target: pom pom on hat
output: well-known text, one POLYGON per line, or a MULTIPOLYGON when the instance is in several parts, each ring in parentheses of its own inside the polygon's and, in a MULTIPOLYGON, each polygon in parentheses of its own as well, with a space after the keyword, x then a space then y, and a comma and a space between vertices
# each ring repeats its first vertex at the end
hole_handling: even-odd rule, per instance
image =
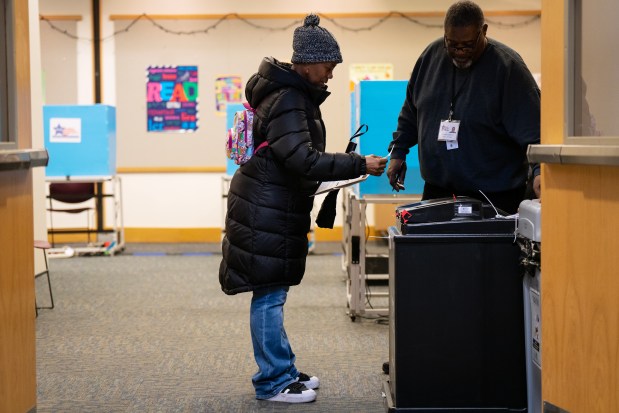
POLYGON ((305 17, 303 26, 297 27, 294 32, 293 39, 293 55, 291 61, 293 63, 312 63, 331 62, 340 63, 343 61, 339 46, 332 34, 326 29, 319 26, 320 21, 320 17, 314 14, 310 14, 305 17))

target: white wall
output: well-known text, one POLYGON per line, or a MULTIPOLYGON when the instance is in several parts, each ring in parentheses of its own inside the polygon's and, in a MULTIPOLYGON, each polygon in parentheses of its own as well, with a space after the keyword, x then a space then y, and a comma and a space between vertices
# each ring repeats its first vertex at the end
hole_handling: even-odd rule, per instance
POLYGON ((223 201, 221 196, 222 174, 185 173, 181 174, 127 174, 121 175, 124 200, 124 213, 125 225, 129 227, 146 228, 201 228, 220 227, 223 219, 223 201), (138 199, 140 202, 131 202, 138 199))
MULTIPOLYGON (((32 136, 31 140, 32 148, 40 149, 44 147, 43 140, 42 117, 42 91, 41 68, 41 55, 39 29, 39 9, 38 0, 29 0, 30 62, 31 102, 32 136)), ((45 195, 44 168, 32 168, 33 190, 33 216, 34 240, 46 239, 45 204, 45 195)), ((35 274, 44 270, 44 260, 40 251, 34 251, 35 255, 35 274)))
MULTIPOLYGON (((174 2, 159 0, 101 0, 103 49, 102 68, 103 103, 118 107, 118 148, 126 152, 118 154, 119 167, 149 166, 148 150, 158 151, 158 156, 174 147, 173 139, 168 139, 167 146, 140 148, 124 145, 122 140, 137 133, 145 134, 144 100, 126 98, 126 88, 144 79, 144 73, 129 73, 137 80, 119 82, 119 71, 130 66, 131 44, 140 45, 134 54, 137 59, 148 52, 142 46, 152 35, 162 40, 162 32, 145 20, 141 20, 128 32, 113 36, 114 31, 126 27, 131 21, 110 21, 109 15, 132 14, 163 14, 272 13, 306 13, 310 11, 324 13, 411 11, 444 11, 453 2, 444 0, 429 2, 424 0, 306 1, 292 2, 274 1, 192 1, 174 2), (127 164, 135 161, 139 151, 144 151, 141 165, 127 164)), ((221 181, 223 174, 217 173, 122 174, 125 217, 125 227, 174 228, 197 228, 220 227, 222 222, 221 181)), ((384 62, 394 64, 395 79, 408 79, 416 58, 429 42, 442 35, 441 28, 425 28, 400 18, 391 19, 371 31, 359 32, 345 31, 323 18, 322 25, 330 30, 340 43, 345 62, 336 68, 335 77, 330 83, 331 96, 322 106, 329 139, 327 150, 337 151, 344 149, 349 130, 348 65, 352 63, 384 62)), ((207 109, 213 88, 211 82, 216 74, 239 73, 245 81, 256 69, 262 56, 272 55, 282 60, 290 59, 293 27, 286 32, 276 34, 244 28, 255 42, 243 51, 244 56, 239 57, 234 44, 226 45, 230 52, 211 56, 206 46, 184 56, 175 56, 174 62, 154 61, 153 57, 166 55, 152 50, 150 64, 192 64, 196 61, 209 62, 200 64, 200 92, 204 127, 184 144, 189 150, 187 167, 224 166, 225 159, 201 162, 193 153, 211 153, 219 150, 226 120, 207 109)), ((84 18, 77 24, 78 36, 83 39, 74 42, 77 61, 78 104, 93 103, 92 56, 87 39, 92 37, 89 2, 77 0, 40 0, 40 13, 44 15, 80 14, 84 18)), ((511 46, 521 54, 533 72, 540 72, 540 25, 538 21, 520 28, 506 28, 490 23, 488 35, 511 46)), ((478 0, 484 11, 531 9, 540 10, 540 0, 478 0)), ((159 20, 161 25, 171 28, 203 28, 214 24, 213 20, 159 20)), ((217 29, 202 36, 204 45, 211 44, 212 38, 242 25, 240 21, 229 21, 217 29)), ((337 19, 338 23, 351 27, 362 27, 374 23, 377 19, 337 19)), ((528 17, 488 17, 489 20, 510 24, 525 21, 528 17)), ((283 26, 291 21, 286 18, 256 21, 267 26, 283 26)), ((161 48, 174 49, 175 35, 165 35, 170 43, 157 45, 161 48)), ((423 23, 440 24, 442 19, 421 19, 423 23)), ((371 207, 368 212, 369 223, 373 225, 373 215, 371 207)), ((142 94, 144 83, 136 84, 142 94)), ((157 166, 180 166, 171 160, 171 164, 157 166)), ((144 70, 144 63, 140 62, 139 67, 144 70)))

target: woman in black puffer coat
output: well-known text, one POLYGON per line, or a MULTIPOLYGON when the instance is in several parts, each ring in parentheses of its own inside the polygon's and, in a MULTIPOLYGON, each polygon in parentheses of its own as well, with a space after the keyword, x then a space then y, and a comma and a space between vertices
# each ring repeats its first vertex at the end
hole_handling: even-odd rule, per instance
POLYGON ((265 141, 269 144, 258 150, 233 176, 229 190, 225 237, 222 243, 223 258, 220 266, 219 277, 222 289, 226 294, 253 291, 251 314, 252 341, 259 371, 253 378, 257 398, 287 402, 310 401, 316 397, 313 388, 318 387, 318 379, 298 372, 294 365, 295 358, 288 344, 283 327, 283 307, 289 287, 300 283, 305 270, 313 195, 320 181, 349 179, 368 173, 380 176, 385 166, 385 159, 372 156, 364 157, 354 153, 325 153, 325 129, 319 106, 329 95, 326 85, 336 65, 342 61, 338 45, 330 33, 318 25, 319 17, 310 14, 305 20, 305 25, 295 30, 293 64, 283 63, 273 58, 265 58, 247 84, 245 94, 250 105, 255 109, 253 132, 255 148, 265 141), (298 381, 310 388, 299 389, 298 381), (273 334, 273 340, 264 337, 273 334))
POLYGON ((310 214, 313 204, 313 195, 319 182, 353 178, 366 174, 366 160, 356 153, 325 153, 325 129, 319 106, 330 93, 323 88, 313 85, 292 69, 292 65, 279 62, 272 58, 264 58, 257 73, 247 83, 246 96, 251 106, 257 110, 254 116, 254 138, 256 147, 266 139, 269 145, 258 150, 247 163, 239 168, 232 179, 228 196, 228 208, 226 222, 226 235, 223 242, 223 258, 220 274, 223 291, 229 294, 253 290, 257 287, 299 284, 304 274, 308 243, 307 235, 310 229, 310 214))

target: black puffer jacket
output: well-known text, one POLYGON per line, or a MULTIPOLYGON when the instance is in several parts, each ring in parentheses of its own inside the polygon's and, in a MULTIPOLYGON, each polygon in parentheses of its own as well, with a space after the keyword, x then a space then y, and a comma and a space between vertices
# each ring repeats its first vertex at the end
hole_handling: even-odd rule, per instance
POLYGON ((303 276, 308 248, 307 234, 310 228, 310 214, 313 204, 312 194, 320 181, 347 179, 357 177, 366 172, 365 158, 355 153, 325 153, 325 129, 319 106, 330 93, 308 82, 292 69, 290 64, 279 62, 272 58, 266 58, 261 62, 258 72, 251 77, 246 86, 246 96, 251 106, 256 109, 253 132, 256 146, 266 139, 269 145, 257 151, 249 161, 238 169, 232 179, 228 195, 228 206, 226 220, 226 234, 222 243, 223 258, 220 266, 219 277, 222 289, 227 294, 234 294, 268 286, 299 284, 303 276))

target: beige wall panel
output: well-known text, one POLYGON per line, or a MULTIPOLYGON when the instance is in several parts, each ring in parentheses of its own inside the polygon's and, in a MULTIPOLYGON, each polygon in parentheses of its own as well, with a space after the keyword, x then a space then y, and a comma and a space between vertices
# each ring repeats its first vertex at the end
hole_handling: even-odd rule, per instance
MULTIPOLYGON (((53 105, 73 105, 78 104, 77 85, 77 47, 76 42, 87 42, 83 39, 77 40, 52 29, 46 21, 40 21, 41 43, 41 55, 43 91, 43 98, 44 104, 53 105)), ((52 21, 55 26, 70 33, 77 33, 77 21, 52 21)))

